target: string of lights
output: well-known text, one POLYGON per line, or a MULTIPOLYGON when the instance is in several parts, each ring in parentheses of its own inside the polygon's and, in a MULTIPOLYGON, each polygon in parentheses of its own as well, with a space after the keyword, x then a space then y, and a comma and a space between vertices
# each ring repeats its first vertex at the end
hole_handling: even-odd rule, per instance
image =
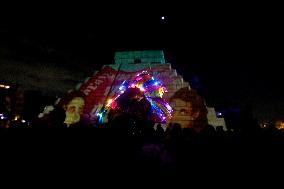
POLYGON ((111 109, 122 109, 121 104, 119 104, 119 100, 126 91, 130 89, 138 89, 144 95, 136 95, 136 98, 139 102, 143 97, 149 102, 151 106, 151 110, 150 114, 151 114, 152 121, 160 123, 166 123, 168 119, 172 118, 172 109, 170 105, 162 98, 164 93, 167 92, 166 88, 163 86, 161 81, 157 80, 153 77, 146 71, 142 71, 142 72, 137 74, 133 79, 129 80, 125 80, 120 86, 118 91, 112 98, 108 99, 106 104, 103 108, 97 115, 99 123, 104 123, 105 117, 111 109))

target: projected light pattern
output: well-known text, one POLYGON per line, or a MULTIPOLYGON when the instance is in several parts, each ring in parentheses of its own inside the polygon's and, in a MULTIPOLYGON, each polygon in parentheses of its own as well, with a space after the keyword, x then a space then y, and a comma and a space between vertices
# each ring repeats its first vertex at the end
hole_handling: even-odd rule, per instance
POLYGON ((97 113, 99 123, 103 123, 105 119, 105 117, 109 111, 111 109, 115 109, 120 105, 117 103, 117 99, 121 97, 125 92, 127 90, 132 88, 136 88, 140 90, 144 95, 144 97, 138 97, 141 98, 146 98, 151 105, 151 113, 150 111, 152 121, 160 123, 166 123, 168 119, 169 119, 173 116, 171 116, 173 110, 172 109, 170 105, 162 98, 164 93, 167 92, 166 88, 163 86, 161 81, 155 79, 146 71, 142 71, 142 72, 138 74, 131 80, 125 80, 120 86, 118 91, 114 97, 107 99, 106 104, 103 108, 99 113, 97 113))

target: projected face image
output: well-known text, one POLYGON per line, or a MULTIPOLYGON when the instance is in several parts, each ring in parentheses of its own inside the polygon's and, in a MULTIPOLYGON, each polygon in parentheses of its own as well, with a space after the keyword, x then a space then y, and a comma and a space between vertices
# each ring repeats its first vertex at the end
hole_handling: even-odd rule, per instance
POLYGON ((182 128, 192 127, 192 121, 194 121, 194 113, 192 108, 192 104, 189 102, 187 102, 177 98, 178 99, 172 99, 170 104, 173 108, 173 115, 171 121, 173 123, 178 123, 180 124, 182 128))
POLYGON ((182 128, 202 128, 207 122, 207 110, 203 99, 198 95, 196 91, 188 89, 189 88, 181 88, 171 97, 170 102, 170 103, 173 108, 173 115, 171 121, 171 123, 176 123, 180 124, 182 128))
POLYGON ((69 126, 72 124, 76 123, 80 121, 80 118, 83 113, 83 109, 85 104, 84 99, 80 97, 75 97, 67 104, 66 111, 66 117, 64 123, 66 123, 68 127, 69 126))

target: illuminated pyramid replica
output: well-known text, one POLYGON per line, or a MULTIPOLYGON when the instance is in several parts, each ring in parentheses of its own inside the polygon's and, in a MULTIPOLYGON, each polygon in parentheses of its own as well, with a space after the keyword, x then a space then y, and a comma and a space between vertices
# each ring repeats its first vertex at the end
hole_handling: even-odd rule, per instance
MULTIPOLYGON (((136 75, 146 70, 148 72, 156 79, 162 82, 164 87, 166 88, 168 92, 164 93, 163 98, 168 102, 175 92, 182 88, 186 87, 191 88, 188 82, 184 81, 182 76, 178 74, 176 70, 171 68, 171 64, 165 62, 163 51, 156 51, 140 51, 118 52, 115 53, 115 64, 108 65, 104 65, 100 71, 95 71, 92 77, 86 79, 84 83, 81 83, 76 86, 76 89, 82 91, 86 95, 85 102, 86 106, 84 112, 84 119, 90 120, 91 122, 97 119, 97 115, 102 109, 107 102, 107 100, 114 96, 123 82, 132 78, 136 75)), ((208 112, 207 116, 209 124, 215 126, 222 126, 226 129, 224 118, 217 118, 215 109, 211 107, 207 107, 208 112)), ((188 121, 186 115, 177 122, 183 126, 188 121)))

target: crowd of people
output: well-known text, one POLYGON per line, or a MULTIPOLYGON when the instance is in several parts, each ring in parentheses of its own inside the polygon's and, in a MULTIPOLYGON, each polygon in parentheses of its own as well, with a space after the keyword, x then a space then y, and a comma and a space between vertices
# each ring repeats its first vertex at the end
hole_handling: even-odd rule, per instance
MULTIPOLYGON (((108 123, 96 125, 85 121, 82 117, 84 106, 84 95, 78 91, 74 91, 58 101, 53 107, 46 107, 44 112, 40 114, 38 118, 26 125, 23 123, 17 127, 29 127, 39 131, 43 131, 48 134, 48 138, 40 136, 45 134, 40 132, 37 140, 43 142, 45 139, 58 147, 58 143, 54 141, 63 141, 73 150, 82 151, 81 148, 91 150, 96 155, 84 154, 97 160, 95 162, 108 162, 106 166, 121 166, 130 165, 131 169, 172 170, 176 170, 182 168, 195 166, 197 162, 208 165, 214 161, 225 161, 229 158, 235 157, 238 153, 248 149, 248 153, 257 152, 256 154, 261 155, 262 150, 271 145, 278 145, 284 143, 284 132, 273 127, 264 129, 257 127, 242 127, 238 130, 229 130, 217 129, 207 123, 206 115, 207 113, 203 100, 197 95, 196 91, 183 88, 172 97, 170 101, 174 108, 173 118, 166 127, 159 123, 155 123, 139 114, 137 116, 133 111, 116 115, 112 114, 108 117, 108 123), (190 106, 181 106, 187 103, 191 103, 190 106), (70 128, 67 133, 61 131, 68 131, 63 128, 70 128), (39 130, 36 128, 49 128, 39 130), (53 142, 49 140, 52 135, 53 142), (263 149, 258 151, 255 149, 263 149)), ((139 107, 134 102, 135 107, 129 108, 139 113, 139 107)))

